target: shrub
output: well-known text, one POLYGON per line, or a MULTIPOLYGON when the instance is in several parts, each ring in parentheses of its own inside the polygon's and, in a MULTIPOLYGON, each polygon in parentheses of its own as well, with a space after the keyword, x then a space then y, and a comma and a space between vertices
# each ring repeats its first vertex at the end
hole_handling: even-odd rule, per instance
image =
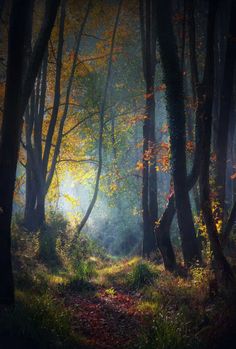
POLYGON ((93 290, 94 288, 92 284, 90 282, 91 278, 95 276, 96 275, 95 266, 94 262, 90 260, 84 261, 82 260, 78 263, 76 272, 72 277, 69 282, 66 286, 70 289, 77 291, 89 290, 93 290))
POLYGON ((129 282, 131 287, 137 289, 139 289, 147 285, 148 285, 152 284, 154 280, 157 275, 155 271, 153 271, 151 267, 146 263, 144 262, 140 262, 139 264, 135 265, 132 271, 129 276, 129 282))

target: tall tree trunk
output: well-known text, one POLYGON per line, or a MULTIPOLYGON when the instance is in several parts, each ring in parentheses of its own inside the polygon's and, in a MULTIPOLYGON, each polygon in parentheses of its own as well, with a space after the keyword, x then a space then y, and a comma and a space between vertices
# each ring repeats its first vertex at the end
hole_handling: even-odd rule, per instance
POLYGON ((217 185, 218 197, 219 202, 222 213, 221 217, 224 221, 226 215, 225 208, 225 201, 226 179, 227 158, 228 140, 230 120, 230 115, 233 92, 234 77, 234 73, 236 58, 236 43, 235 39, 236 35, 236 5, 235 1, 231 1, 230 21, 229 32, 228 37, 226 51, 223 79, 221 87, 220 104, 220 110, 217 134, 216 149, 216 181, 217 185))
MULTIPOLYGON (((37 191, 36 220, 37 228, 42 227, 42 235, 45 235, 45 208, 46 196, 51 184, 54 175, 62 141, 64 126, 69 108, 69 103, 75 72, 77 66, 78 58, 82 35, 88 18, 92 3, 93 1, 89 0, 86 9, 85 15, 81 24, 76 42, 75 53, 73 60, 67 88, 63 113, 60 121, 56 139, 56 143, 53 149, 51 145, 52 141, 52 137, 55 132, 56 122, 58 119, 58 115, 60 100, 60 87, 61 63, 57 63, 57 69, 55 85, 55 93, 52 116, 46 139, 46 144, 43 153, 42 140, 42 129, 45 104, 45 97, 47 85, 47 57, 45 57, 42 80, 41 92, 41 96, 38 116, 35 120, 34 131, 34 165, 37 171, 34 171, 35 180, 37 183, 37 191), (52 156, 52 160, 50 161, 50 153, 52 156)), ((58 50, 57 53, 57 61, 61 62, 62 58, 64 24, 65 16, 65 9, 66 1, 64 0, 62 3, 60 25, 58 50)), ((39 240, 43 242, 43 237, 39 240)), ((43 253, 39 254, 43 257, 43 253)))
POLYGON ((214 41, 216 9, 215 1, 209 0, 208 22, 207 31, 207 44, 206 55, 207 59, 205 67, 204 78, 203 84, 205 85, 208 92, 205 104, 205 112, 203 116, 203 128, 204 136, 203 141, 204 151, 201 163, 200 177, 199 181, 200 187, 200 192, 201 206, 204 220, 209 238, 214 259, 215 271, 219 283, 227 287, 232 285, 233 279, 233 274, 231 268, 224 255, 221 247, 216 226, 212 212, 212 207, 210 195, 209 175, 212 133, 212 115, 213 97, 214 75, 214 41))
MULTIPOLYGON (((195 188, 199 176, 200 170, 199 164, 201 161, 202 155, 204 151, 203 146, 203 130, 202 123, 205 104, 204 96, 207 94, 206 87, 199 83, 198 66, 196 56, 196 50, 195 23, 193 2, 189 2, 187 9, 188 16, 189 38, 190 63, 192 87, 192 93, 195 106, 196 104, 195 119, 195 150, 192 168, 190 173, 187 178, 187 184, 189 192, 193 187, 197 192, 197 205, 199 206, 198 210, 200 211, 200 205, 197 188, 195 188)), ((170 229, 175 213, 175 207, 174 203, 175 199, 174 193, 170 198, 166 208, 156 228, 156 235, 160 245, 162 240, 166 240, 169 241, 168 245, 170 246, 170 229)), ((173 249, 169 248, 164 250, 167 254, 164 259, 164 264, 167 269, 172 270, 176 268, 176 262, 173 258, 173 249), (169 261, 167 265, 165 260, 169 261)))
POLYGON ((183 92, 183 77, 181 73, 180 68, 175 39, 171 17, 171 1, 157 0, 157 29, 160 49, 160 53, 164 72, 164 78, 167 87, 166 91, 167 99, 167 108, 169 116, 171 152, 172 160, 172 171, 174 184, 176 207, 182 245, 183 256, 186 265, 192 264, 201 258, 199 247, 195 232, 188 190, 186 164, 186 143, 185 120, 185 114, 183 92))
POLYGON ((52 141, 55 130, 58 114, 60 102, 61 92, 61 83, 62 61, 63 55, 64 35, 64 31, 66 11, 65 4, 66 6, 66 0, 62 0, 61 7, 60 19, 58 39, 58 44, 56 60, 56 73, 55 78, 54 95, 54 99, 53 104, 52 113, 47 134, 46 139, 44 152, 43 159, 43 175, 46 182, 46 180, 50 152, 52 145, 52 141))
POLYGON ((143 227, 144 231, 143 242, 143 256, 150 257, 151 252, 155 251, 156 247, 154 231, 157 220, 158 213, 157 192, 156 156, 155 104, 155 96, 154 92, 155 82, 156 56, 156 23, 155 19, 156 7, 156 2, 152 0, 140 0, 140 19, 143 59, 143 68, 146 87, 146 98, 145 117, 143 125, 143 181, 142 196, 143 218, 143 227))
MULTIPOLYGON (((52 141, 55 130, 56 124, 58 117, 61 93, 61 83, 62 61, 63 56, 64 34, 66 11, 66 0, 62 0, 61 3, 60 19, 58 39, 58 45, 56 61, 56 71, 54 93, 54 97, 52 113, 48 130, 46 140, 43 159, 42 162, 42 169, 43 171, 38 179, 39 185, 37 193, 36 219, 40 234, 39 239, 39 256, 41 260, 45 261, 52 257, 48 255, 48 243, 44 242, 48 240, 45 234, 51 234, 47 230, 45 219, 45 208, 46 186, 46 182, 48 166, 50 151, 52 145, 52 141)), ((35 167, 34 171, 39 171, 39 168, 35 167)))
POLYGON ((4 104, 4 115, 2 127, 2 136, 0 154, 0 205, 1 209, 0 216, 0 304, 14 304, 14 287, 11 260, 11 237, 10 230, 15 179, 19 144, 21 127, 21 119, 17 118, 21 103, 21 93, 24 69, 25 57, 24 47, 27 31, 27 16, 32 16, 32 13, 28 13, 27 9, 30 4, 30 0, 19 1, 15 0, 12 4, 9 27, 8 59, 7 70, 6 90, 4 104))
POLYGON ((11 257, 11 224, 13 197, 20 140, 23 123, 23 115, 37 75, 42 59, 44 51, 51 33, 52 28, 55 20, 59 0, 53 2, 47 3, 47 11, 41 30, 30 59, 26 74, 24 74, 24 70, 25 54, 24 49, 26 38, 27 17, 33 14, 28 12, 30 5, 30 0, 13 0, 10 18, 7 73, 6 90, 5 94, 0 157, 0 205, 1 209, 0 218, 0 304, 10 304, 14 303, 14 286, 12 274, 11 257))
MULTIPOLYGON (((28 223, 27 229, 31 227, 32 222, 34 222, 34 208, 36 197, 34 193, 35 191, 34 189, 35 187, 32 175, 32 164, 30 160, 29 156, 27 156, 27 160, 25 168, 26 170, 26 177, 25 200, 25 210, 24 221, 28 223)), ((24 115, 25 121, 25 151, 29 148, 31 144, 31 139, 33 127, 33 119, 30 115, 34 116, 35 102, 35 90, 34 88, 32 93, 31 98, 25 112, 25 117, 24 115)), ((32 34, 33 20, 33 16, 28 16, 27 23, 26 22, 27 28, 27 32, 25 46, 25 53, 24 72, 27 72, 28 67, 30 59, 32 52, 32 34)), ((30 7, 29 9, 32 13, 34 5, 34 0, 31 0, 29 5, 30 7)))

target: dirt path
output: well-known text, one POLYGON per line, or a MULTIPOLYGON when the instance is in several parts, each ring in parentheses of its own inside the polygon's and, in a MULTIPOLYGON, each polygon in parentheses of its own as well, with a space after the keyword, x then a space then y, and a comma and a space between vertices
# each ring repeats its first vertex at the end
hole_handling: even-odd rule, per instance
POLYGON ((85 294, 73 293, 66 295, 65 302, 67 308, 71 311, 73 318, 73 326, 75 331, 80 333, 85 339, 85 344, 92 349, 116 349, 137 348, 137 337, 140 335, 143 324, 143 320, 141 314, 137 311, 137 307, 139 299, 138 296, 129 294, 123 291, 110 291, 103 288, 98 288, 96 292, 85 294))

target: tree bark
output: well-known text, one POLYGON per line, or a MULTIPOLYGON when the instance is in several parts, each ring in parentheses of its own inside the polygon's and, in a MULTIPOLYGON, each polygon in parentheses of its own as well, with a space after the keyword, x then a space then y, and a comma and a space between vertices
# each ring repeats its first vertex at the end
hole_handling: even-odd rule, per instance
POLYGON ((43 159, 43 176, 46 181, 48 164, 49 160, 50 152, 52 145, 52 141, 55 130, 58 114, 60 102, 61 92, 61 83, 62 61, 63 55, 64 35, 64 31, 66 11, 65 6, 67 0, 62 0, 61 6, 60 23, 59 25, 58 44, 56 60, 56 71, 54 91, 54 99, 53 104, 52 113, 47 134, 46 139, 44 152, 43 159))
POLYGON ((0 206, 1 210, 0 215, 0 303, 9 305, 14 303, 14 287, 11 260, 11 237, 10 230, 12 210, 14 187, 20 135, 20 125, 21 121, 17 116, 21 103, 21 92, 24 69, 25 58, 24 51, 24 46, 27 32, 26 17, 31 15, 27 10, 30 4, 30 0, 19 1, 15 0, 12 4, 9 27, 8 59, 7 70, 6 90, 4 104, 4 114, 2 128, 2 134, 0 158, 0 206))
POLYGON ((30 59, 26 74, 24 72, 25 53, 24 51, 27 33, 27 17, 33 13, 27 13, 30 8, 30 0, 13 0, 10 18, 8 53, 7 76, 2 129, 2 136, 0 154, 0 205, 1 209, 0 218, 0 303, 8 305, 14 303, 14 286, 12 273, 11 256, 11 224, 13 197, 20 140, 23 123, 23 115, 39 69, 45 48, 49 39, 56 15, 59 0, 47 3, 47 7, 48 11, 46 15, 37 41, 30 59))
POLYGON ((45 147, 43 154, 42 139, 42 134, 43 118, 45 106, 45 97, 47 86, 47 55, 45 55, 44 65, 42 70, 41 96, 38 116, 35 117, 34 132, 34 147, 32 147, 34 167, 36 169, 33 174, 37 185, 37 190, 36 194, 37 198, 37 202, 35 212, 35 230, 43 226, 45 222, 45 206, 46 196, 51 184, 54 175, 62 141, 64 125, 65 123, 69 108, 69 101, 75 73, 78 61, 78 57, 82 36, 92 4, 91 0, 88 1, 85 15, 79 30, 78 36, 76 40, 75 54, 73 60, 70 75, 66 92, 66 96, 63 113, 59 123, 55 147, 52 147, 52 138, 55 132, 56 124, 60 103, 60 83, 62 58, 63 42, 63 38, 65 15, 65 10, 66 0, 62 2, 58 44, 57 57, 57 64, 55 86, 55 93, 51 119, 47 134, 45 147), (50 163, 51 156, 52 158, 50 163))
POLYGON ((236 4, 234 0, 231 3, 230 19, 229 32, 226 49, 225 62, 222 85, 221 84, 220 106, 220 110, 217 134, 216 147, 216 179, 218 195, 219 204, 222 211, 220 217, 224 221, 226 216, 225 207, 226 174, 227 162, 227 158, 228 140, 230 120, 230 115, 233 93, 234 78, 234 74, 236 58, 236 43, 235 39, 236 35, 236 4))
POLYGON ((143 220, 143 229, 144 233, 143 238, 143 257, 150 257, 151 253, 155 251, 156 247, 154 231, 158 215, 157 190, 156 157, 155 103, 155 95, 154 91, 155 83, 156 55, 156 23, 155 19, 156 7, 156 2, 152 0, 140 0, 140 20, 143 60, 143 69, 146 86, 146 95, 145 118, 143 124, 143 177, 142 198, 143 220))
POLYGON ((206 87, 208 93, 206 97, 205 108, 203 118, 203 128, 204 136, 203 141, 204 151, 200 167, 200 176, 199 180, 200 188, 200 197, 203 216, 206 226, 214 259, 214 263, 215 271, 219 284, 223 285, 226 287, 231 287, 234 279, 232 270, 223 253, 220 243, 212 211, 212 207, 210 193, 209 176, 211 147, 212 133, 212 115, 213 97, 214 75, 214 34, 215 26, 216 6, 215 1, 209 0, 208 20, 207 31, 207 44, 206 55, 207 59, 205 69, 203 83, 206 87))
POLYGON ((195 232, 188 190, 186 164, 186 150, 185 111, 184 107, 183 90, 183 79, 180 68, 175 39, 171 17, 171 1, 158 0, 157 3, 157 30, 161 57, 166 85, 167 108, 169 116, 171 152, 172 160, 172 170, 174 185, 176 206, 178 222, 180 233, 184 260, 186 265, 190 265, 201 259, 201 256, 198 243, 195 232))

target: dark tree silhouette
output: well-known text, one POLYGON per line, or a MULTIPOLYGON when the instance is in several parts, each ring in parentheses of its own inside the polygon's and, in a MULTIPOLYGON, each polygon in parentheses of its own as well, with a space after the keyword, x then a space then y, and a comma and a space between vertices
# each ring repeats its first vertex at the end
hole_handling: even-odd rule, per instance
POLYGON ((140 0, 140 14, 141 36, 143 60, 143 69, 146 86, 146 97, 145 118, 143 124, 143 177, 142 198, 143 220, 143 228, 144 232, 143 241, 143 256, 150 257, 151 252, 155 251, 156 247, 154 231, 158 215, 157 190, 156 159, 156 144, 155 111, 155 95, 154 91, 155 83, 156 59, 156 1, 150 0, 140 0))
POLYGON ((209 238, 214 259, 214 268, 219 284, 231 288, 234 283, 234 279, 232 270, 223 253, 220 243, 216 226, 212 212, 209 178, 210 162, 211 149, 212 129, 212 115, 213 97, 214 75, 214 42, 216 9, 217 7, 215 1, 209 0, 208 20, 207 29, 207 35, 206 60, 203 83, 206 87, 208 92, 206 97, 203 119, 203 144, 204 150, 201 163, 200 178, 199 177, 201 206, 204 220, 209 238))
POLYGON ((199 247, 195 232, 190 202, 188 191, 186 163, 186 150, 185 111, 183 93, 183 76, 181 72, 177 49, 171 16, 171 1, 158 0, 157 3, 157 28, 160 51, 166 87, 167 108, 169 116, 170 136, 172 163, 172 171, 174 186, 177 215, 182 245, 183 254, 186 265, 190 264, 201 258, 199 247))
POLYGON ((41 63, 55 20, 58 6, 60 1, 47 2, 45 15, 41 30, 30 58, 26 72, 24 72, 25 54, 24 50, 27 36, 27 26, 28 16, 32 16, 32 12, 29 14, 30 4, 30 0, 13 0, 10 18, 10 22, 8 52, 7 77, 2 129, 2 135, 0 153, 0 206, 1 210, 0 217, 0 304, 10 304, 14 303, 14 286, 12 273, 11 256, 11 229, 12 207, 18 155, 21 134, 23 123, 23 115, 36 79, 41 63))
POLYGON ((236 43, 235 39, 236 35, 236 28, 235 24, 236 20, 236 5, 235 0, 231 2, 229 31, 228 35, 224 67, 223 78, 221 86, 220 99, 220 108, 218 126, 217 130, 216 151, 216 178, 218 194, 218 198, 220 206, 222 210, 221 218, 224 219, 226 217, 225 206, 226 174, 227 162, 228 138, 229 134, 230 119, 230 115, 232 104, 233 93, 234 77, 235 66, 236 58, 236 43))

